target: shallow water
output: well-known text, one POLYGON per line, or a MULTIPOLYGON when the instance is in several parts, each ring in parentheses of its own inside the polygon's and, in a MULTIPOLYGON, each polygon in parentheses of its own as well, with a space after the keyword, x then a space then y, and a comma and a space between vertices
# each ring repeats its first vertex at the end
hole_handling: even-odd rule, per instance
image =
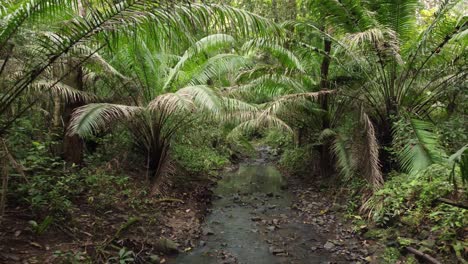
POLYGON ((212 211, 206 220, 204 225, 205 235, 208 231, 213 235, 207 235, 206 240, 206 245, 202 246, 187 254, 181 255, 176 259, 176 263, 199 264, 219 263, 218 257, 221 251, 228 252, 236 257, 239 263, 278 263, 276 257, 269 252, 269 245, 259 236, 257 228, 252 220, 254 208, 250 205, 256 201, 259 201, 259 196, 265 197, 267 194, 276 198, 278 204, 287 204, 289 200, 281 189, 281 186, 285 184, 280 172, 270 165, 251 165, 246 164, 240 166, 238 170, 227 175, 220 181, 214 191, 215 195, 221 197, 213 202, 212 211))
POLYGON ((181 254, 170 263, 183 264, 206 264, 229 263, 262 264, 291 263, 325 263, 330 259, 330 255, 311 251, 310 246, 324 239, 311 226, 300 222, 288 221, 293 212, 291 208, 292 196, 286 189, 286 182, 279 171, 273 166, 265 163, 265 159, 261 158, 253 163, 240 165, 238 169, 225 175, 218 183, 214 191, 215 196, 219 198, 214 200, 211 213, 207 217, 203 226, 204 234, 200 245, 190 252, 181 254), (279 249, 285 252, 278 254, 273 254, 272 249, 279 249), (273 219, 282 223, 277 225, 272 224, 273 219), (235 258, 238 262, 233 262, 230 258, 235 258))

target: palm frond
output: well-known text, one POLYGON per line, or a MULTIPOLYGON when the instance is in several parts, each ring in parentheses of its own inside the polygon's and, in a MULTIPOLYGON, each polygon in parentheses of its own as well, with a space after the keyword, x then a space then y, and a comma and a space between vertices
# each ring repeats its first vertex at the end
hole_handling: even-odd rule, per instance
POLYGON ((243 56, 235 54, 219 54, 210 58, 202 65, 200 70, 195 73, 190 79, 188 84, 191 85, 206 84, 208 81, 217 77, 221 77, 230 73, 234 73, 243 68, 249 67, 252 63, 249 59, 243 56))
POLYGON ((346 140, 343 139, 340 135, 336 134, 333 143, 332 150, 335 156, 337 161, 337 165, 340 170, 341 173, 345 178, 350 179, 354 174, 354 168, 350 151, 349 147, 346 140))
POLYGON ((284 66, 288 69, 293 70, 297 70, 301 72, 305 72, 304 67, 301 62, 294 54, 294 53, 280 45, 271 41, 270 39, 262 38, 257 38, 246 42, 242 47, 242 48, 246 53, 254 49, 267 51, 271 55, 275 58, 284 66))
POLYGON ((222 102, 219 95, 211 88, 205 85, 197 85, 195 86, 188 86, 181 89, 176 92, 178 94, 189 99, 194 102, 194 103, 197 108, 202 108, 214 113, 218 113, 222 111, 222 102))
POLYGON ((159 114, 163 114, 169 116, 176 113, 180 113, 183 111, 190 111, 188 112, 194 111, 196 106, 192 100, 192 95, 180 93, 168 93, 157 96, 147 105, 150 110, 159 114))
POLYGON ((400 165, 403 170, 409 173, 414 174, 421 170, 426 168, 432 164, 437 163, 442 163, 445 159, 445 155, 440 146, 438 137, 433 130, 435 130, 434 125, 426 121, 415 119, 409 119, 399 126, 405 125, 405 128, 402 128, 397 125, 394 129, 394 134, 396 145, 395 145, 400 165))
POLYGON ((61 82, 55 81, 38 80, 31 84, 31 88, 35 91, 42 93, 46 93, 48 92, 63 99, 68 102, 76 102, 78 101, 86 103, 96 101, 97 97, 93 94, 75 89, 61 82))
POLYGON ((28 0, 21 3, 19 7, 13 9, 10 13, 4 4, 0 8, 0 18, 5 20, 3 22, 2 29, 0 32, 0 48, 4 46, 7 41, 24 25, 24 23, 30 20, 36 19, 42 17, 39 15, 45 15, 54 16, 65 8, 70 7, 77 1, 71 0, 54 0, 50 1, 38 0, 28 0))
POLYGON ((75 134, 85 137, 106 129, 109 128, 111 123, 117 121, 122 121, 130 119, 134 115, 143 111, 144 109, 140 107, 103 103, 93 103, 77 108, 73 113, 68 130, 68 134, 72 135, 75 134))
POLYGON ((364 176, 372 185, 374 189, 378 189, 382 186, 384 182, 382 173, 381 168, 379 156, 379 145, 377 140, 374 126, 368 115, 363 111, 361 110, 360 122, 363 127, 360 137, 362 141, 359 147, 358 153, 356 153, 358 163, 356 167, 360 168, 364 176))
POLYGON ((169 74, 163 87, 163 90, 168 90, 169 86, 174 80, 177 76, 178 72, 181 70, 185 63, 195 56, 203 52, 206 52, 210 50, 228 47, 230 47, 235 41, 233 37, 229 35, 223 34, 213 34, 215 35, 210 35, 198 41, 191 47, 187 50, 175 66, 171 70, 169 74))
POLYGON ((282 96, 278 98, 272 102, 266 104, 264 112, 266 112, 270 114, 275 114, 282 110, 282 108, 292 107, 299 101, 307 99, 311 99, 316 100, 319 96, 327 94, 331 94, 335 92, 332 90, 327 90, 325 91, 314 92, 304 93, 299 93, 282 96))

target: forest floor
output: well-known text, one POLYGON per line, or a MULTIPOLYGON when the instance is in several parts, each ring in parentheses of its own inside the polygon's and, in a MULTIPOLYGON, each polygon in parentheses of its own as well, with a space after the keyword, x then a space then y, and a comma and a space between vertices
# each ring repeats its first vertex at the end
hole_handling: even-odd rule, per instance
POLYGON ((123 190, 107 192, 115 186, 102 186, 101 191, 107 202, 102 201, 86 192, 82 196, 73 198, 73 206, 65 220, 48 222, 44 220, 38 221, 37 226, 31 225, 31 220, 35 220, 35 216, 30 209, 20 206, 8 207, 0 227, 0 263, 106 263, 111 259, 110 263, 116 263, 123 259, 119 252, 123 247, 127 251, 133 251, 136 256, 133 263, 165 263, 164 256, 176 253, 182 248, 193 246, 199 234, 200 225, 210 204, 211 196, 210 186, 213 182, 206 180, 194 179, 184 185, 168 184, 165 190, 165 199, 145 193, 147 183, 143 181, 132 180, 131 184, 123 190))

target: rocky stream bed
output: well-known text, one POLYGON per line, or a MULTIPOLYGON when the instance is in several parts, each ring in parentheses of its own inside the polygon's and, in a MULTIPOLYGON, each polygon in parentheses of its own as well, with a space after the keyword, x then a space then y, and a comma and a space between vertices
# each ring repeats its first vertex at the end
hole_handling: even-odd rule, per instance
POLYGON ((168 262, 173 263, 201 264, 220 263, 271 264, 280 263, 363 263, 374 262, 373 257, 376 246, 364 240, 359 239, 341 217, 339 213, 343 208, 335 205, 330 195, 323 193, 316 187, 303 185, 284 178, 281 174, 268 160, 263 152, 257 160, 242 163, 239 167, 225 174, 215 187, 213 204, 202 226, 202 234, 195 248, 187 248, 186 252, 168 262))

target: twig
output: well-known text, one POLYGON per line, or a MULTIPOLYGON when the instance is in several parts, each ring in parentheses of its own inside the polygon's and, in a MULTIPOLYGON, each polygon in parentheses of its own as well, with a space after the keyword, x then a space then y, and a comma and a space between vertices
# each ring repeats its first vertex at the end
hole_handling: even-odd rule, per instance
POLYGON ((159 199, 153 202, 157 203, 170 202, 172 202, 184 203, 184 201, 179 199, 173 198, 161 198, 163 199, 159 199))
POLYGON ((112 240, 112 241, 120 237, 120 234, 134 224, 140 221, 140 218, 135 217, 131 217, 126 223, 121 226, 115 234, 113 239, 112 240))
POLYGON ((11 164, 19 174, 23 177, 27 184, 29 182, 24 171, 24 167, 14 159, 13 155, 9 152, 8 148, 4 139, 1 139, 5 153, 6 158, 7 157, 11 164))
POLYGON ((411 253, 429 262, 429 263, 436 264, 443 264, 437 260, 429 255, 422 252, 412 247, 408 247, 410 246, 404 248, 411 253))

